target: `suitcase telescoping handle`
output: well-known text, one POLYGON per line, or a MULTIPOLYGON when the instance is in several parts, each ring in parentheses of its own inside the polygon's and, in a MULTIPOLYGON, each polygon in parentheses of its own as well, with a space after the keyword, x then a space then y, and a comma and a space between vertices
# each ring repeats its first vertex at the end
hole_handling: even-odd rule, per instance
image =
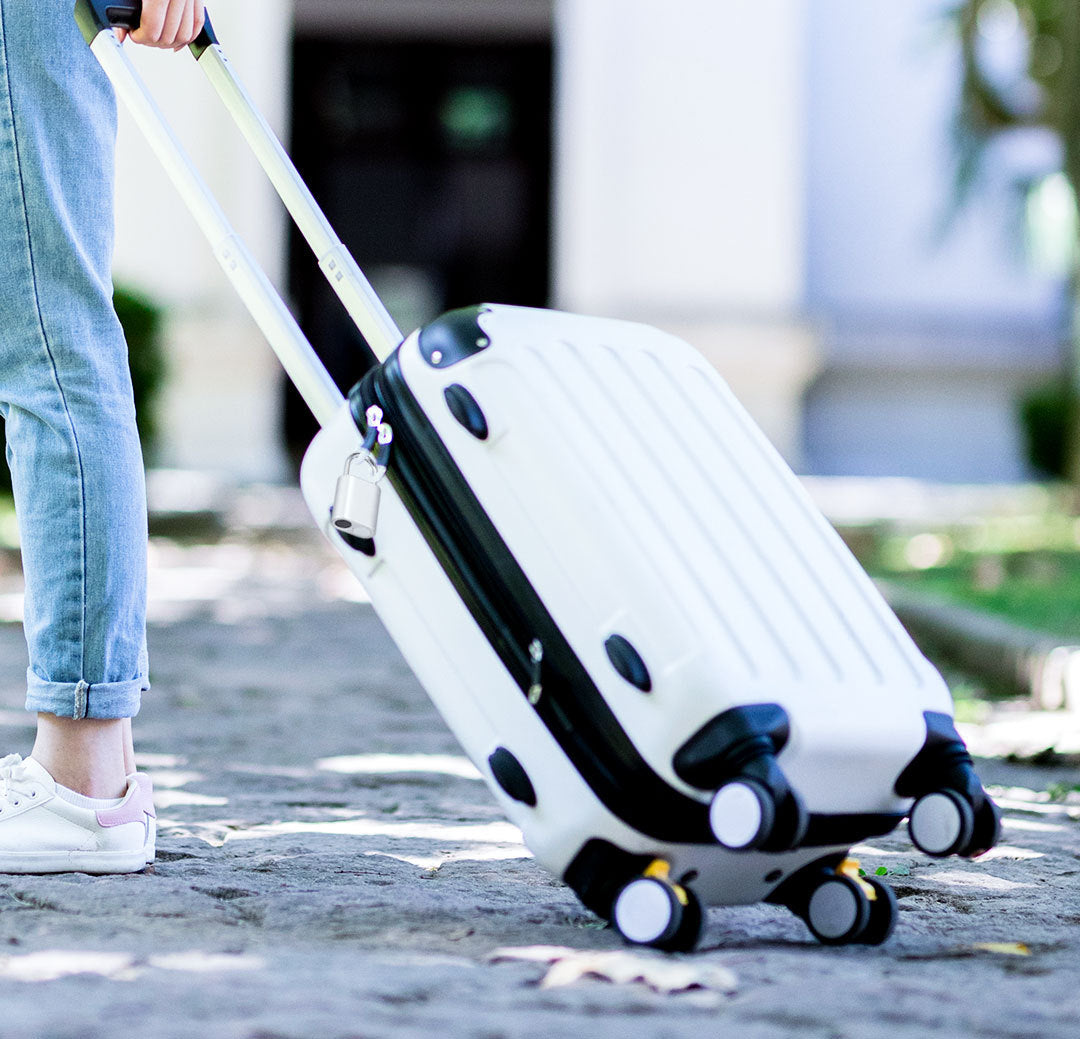
POLYGON ((271 127, 259 111, 237 75, 207 21, 207 29, 190 47, 198 63, 239 128, 319 262, 319 266, 379 360, 385 360, 402 341, 401 332, 370 284, 327 220, 271 127))
POLYGON ((111 26, 115 28, 137 29, 140 23, 142 4, 141 0, 93 0, 88 6, 95 9, 100 19, 99 28, 111 26))
MULTIPOLYGON (((342 405, 342 396, 275 289, 236 233, 167 123, 116 36, 112 27, 137 28, 141 5, 140 0, 76 0, 75 17, 88 43, 213 247, 219 261, 319 423, 325 425, 342 405)), ((402 340, 400 331, 314 200, 275 134, 257 109, 228 62, 208 20, 203 32, 190 48, 230 112, 319 261, 319 265, 378 358, 383 361, 402 340)))

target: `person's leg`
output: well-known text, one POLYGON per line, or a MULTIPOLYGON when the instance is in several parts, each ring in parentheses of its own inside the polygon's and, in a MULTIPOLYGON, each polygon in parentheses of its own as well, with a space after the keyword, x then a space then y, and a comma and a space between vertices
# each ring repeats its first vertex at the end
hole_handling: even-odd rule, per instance
POLYGON ((27 708, 40 714, 34 757, 64 785, 93 797, 118 797, 133 766, 129 725, 146 687, 145 636, 146 513, 142 465, 123 335, 111 304, 112 180, 115 105, 110 86, 75 26, 70 4, 0 0, 0 311, 0 405, 4 413, 26 580, 25 626, 30 659, 27 708))

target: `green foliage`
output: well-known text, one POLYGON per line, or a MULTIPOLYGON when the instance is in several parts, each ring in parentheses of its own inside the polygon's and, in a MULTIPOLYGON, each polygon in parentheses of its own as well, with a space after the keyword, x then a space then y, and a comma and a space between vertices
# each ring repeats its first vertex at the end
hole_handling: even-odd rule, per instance
POLYGON ((1042 126, 1064 136, 1076 129, 1075 111, 1080 107, 1080 100, 1072 95, 1077 72, 1076 55, 1068 53, 1077 31, 1076 5, 1060 0, 962 0, 953 12, 959 37, 962 66, 957 126, 961 148, 960 176, 972 174, 981 160, 983 146, 1005 131, 1042 126), (1023 68, 1004 73, 987 55, 992 38, 1004 35, 1017 35, 1023 62, 1023 68))
POLYGON ((1067 473, 1066 445, 1067 431, 1075 419, 1079 403, 1075 393, 1066 380, 1058 380, 1039 387, 1024 396, 1020 403, 1020 415, 1028 461, 1044 477, 1055 479, 1065 478, 1067 473))
POLYGON ((114 304, 128 343, 129 360, 139 432, 145 454, 150 457, 157 433, 157 400, 166 375, 166 369, 161 341, 163 314, 162 309, 147 297, 128 288, 117 285, 114 291, 114 304))
MULTIPOLYGON (((151 458, 157 430, 157 401, 166 373, 161 337, 163 313, 160 307, 147 297, 128 288, 117 286, 114 290, 114 304, 128 344, 129 361, 140 437, 145 455, 151 458)), ((0 467, 0 493, 10 494, 10 474, 6 464, 0 467)), ((3 445, 3 426, 0 422, 0 449, 3 445)))
POLYGON ((861 538, 844 537, 869 574, 905 588, 1003 617, 1022 626, 1075 639, 1080 638, 1080 521, 1070 510, 1070 493, 1065 487, 1028 488, 1011 493, 1007 502, 998 501, 995 513, 958 516, 949 523, 879 525, 872 537, 861 531, 861 538))
MULTIPOLYGON (((871 875, 878 877, 895 876, 910 876, 910 867, 905 864, 898 864, 891 868, 884 866, 880 866, 875 869, 871 875)), ((869 875, 866 870, 860 867, 857 874, 861 877, 865 877, 869 875)))
POLYGON ((1075 795, 1080 793, 1080 784, 1060 782, 1050 784, 1047 790, 1047 793, 1050 801, 1054 803, 1061 803, 1074 799, 1075 795))

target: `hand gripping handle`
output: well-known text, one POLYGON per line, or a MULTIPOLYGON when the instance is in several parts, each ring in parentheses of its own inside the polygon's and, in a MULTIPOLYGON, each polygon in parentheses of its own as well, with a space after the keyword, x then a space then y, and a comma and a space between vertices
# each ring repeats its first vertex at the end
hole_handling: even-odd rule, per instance
MULTIPOLYGON (((142 0, 75 0, 75 19, 89 45, 101 31, 114 28, 121 28, 133 31, 139 28, 142 11, 142 0)), ((204 13, 204 26, 199 36, 189 46, 196 59, 200 57, 207 48, 217 43, 208 14, 204 13)))

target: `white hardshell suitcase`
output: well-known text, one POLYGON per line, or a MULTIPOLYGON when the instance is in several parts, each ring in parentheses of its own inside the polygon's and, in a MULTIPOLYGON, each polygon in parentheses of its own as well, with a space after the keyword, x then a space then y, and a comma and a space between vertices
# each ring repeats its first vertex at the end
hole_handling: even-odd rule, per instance
POLYGON ((914 843, 931 855, 977 854, 995 843, 1000 823, 952 723, 949 692, 786 466, 713 370, 689 345, 657 330, 625 322, 493 304, 449 313, 398 344, 400 335, 234 75, 209 25, 192 50, 251 144, 358 326, 381 360, 343 401, 290 314, 232 230, 166 126, 108 27, 137 24, 137 0, 77 0, 76 15, 92 47, 175 180, 229 275, 323 427, 303 459, 301 487, 315 519, 368 591, 376 610, 441 713, 537 857, 632 941, 673 949, 693 946, 702 925, 702 905, 774 901, 791 907, 824 942, 881 942, 892 930, 896 902, 885 884, 859 875, 846 854, 853 843, 891 831, 907 814, 914 843))
MULTIPOLYGON (((697 913, 679 913, 689 884, 673 884, 675 898, 664 903, 679 920, 658 916, 649 895, 668 879, 692 876, 693 894, 708 904, 736 904, 777 896, 808 918, 814 932, 826 940, 882 940, 894 910, 890 896, 876 881, 862 915, 861 883, 838 871, 850 845, 890 831, 912 807, 896 780, 936 737, 942 779, 957 755, 971 768, 950 723, 950 693, 789 470, 712 368, 688 345, 648 326, 498 305, 453 313, 408 338, 385 368, 431 425, 419 434, 443 445, 476 502, 451 501, 450 510, 478 509, 489 522, 481 551, 502 575, 515 561, 522 573, 512 587, 518 599, 532 593, 582 669, 553 691, 540 622, 494 633, 461 587, 460 563, 445 559, 437 533, 416 522, 417 500, 407 506, 385 480, 377 532, 371 541, 344 536, 333 526, 336 485, 347 457, 363 450, 357 421, 374 402, 386 420, 387 398, 371 392, 371 376, 353 393, 353 406, 315 438, 304 460, 301 481, 309 508, 365 586, 379 614, 466 751, 488 780, 529 846, 551 871, 565 877, 592 909, 613 915, 624 935, 676 948, 696 935, 697 913), (770 833, 767 818, 782 821, 759 770, 717 767, 714 777, 677 764, 681 753, 698 733, 715 736, 716 720, 737 708, 786 730, 779 750, 765 743, 799 805, 784 834, 770 833), (569 726, 579 730, 583 713, 560 725, 559 715, 578 711, 605 720, 589 733, 593 748, 621 735, 641 761, 600 763, 581 760, 569 726), (516 667, 501 637, 537 667, 516 667), (553 716, 544 716, 545 698, 555 698, 553 716)), ((924 794, 922 845, 932 852, 968 851, 993 844, 997 824, 992 806, 976 788, 968 807, 983 813, 978 826, 930 778, 924 794)), ((390 470, 404 449, 408 412, 397 411, 390 470)))

